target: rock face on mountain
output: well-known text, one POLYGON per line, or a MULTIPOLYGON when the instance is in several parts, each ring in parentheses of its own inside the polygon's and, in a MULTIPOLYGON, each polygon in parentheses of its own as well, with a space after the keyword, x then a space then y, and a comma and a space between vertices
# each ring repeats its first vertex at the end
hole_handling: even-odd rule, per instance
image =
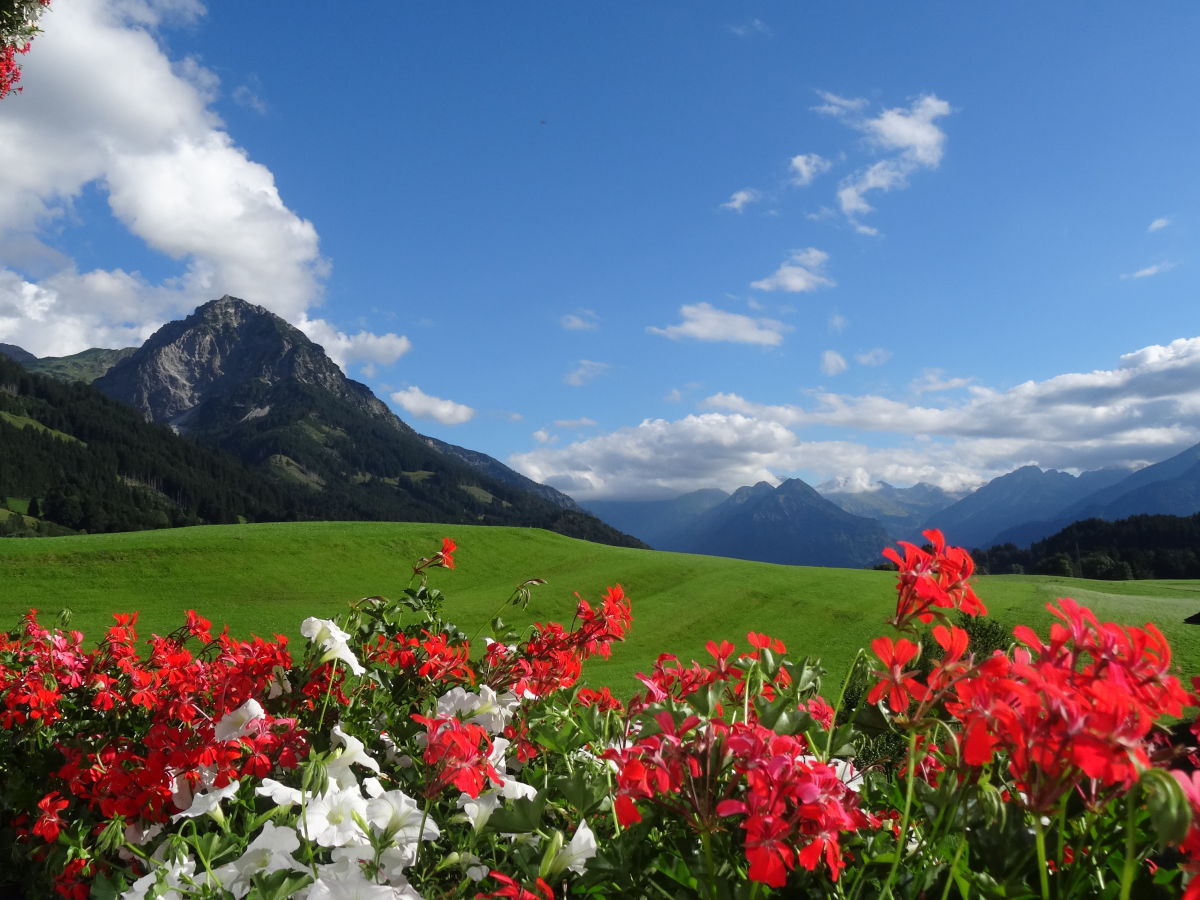
POLYGON ((185 319, 165 324, 141 347, 94 382, 99 390, 145 413, 153 421, 170 425, 182 433, 211 426, 219 419, 261 416, 268 410, 262 402, 271 389, 289 381, 318 388, 337 401, 402 432, 413 433, 365 385, 348 379, 321 349, 296 328, 264 308, 227 295, 203 305, 185 319))
POLYGON ((426 521, 521 525, 547 528, 569 536, 626 546, 643 545, 578 509, 570 500, 528 480, 487 456, 423 437, 403 422, 364 385, 347 378, 316 343, 265 308, 228 296, 202 305, 188 318, 162 326, 147 342, 93 383, 105 394, 199 442, 225 450, 270 477, 303 487, 321 501, 320 518, 426 521))

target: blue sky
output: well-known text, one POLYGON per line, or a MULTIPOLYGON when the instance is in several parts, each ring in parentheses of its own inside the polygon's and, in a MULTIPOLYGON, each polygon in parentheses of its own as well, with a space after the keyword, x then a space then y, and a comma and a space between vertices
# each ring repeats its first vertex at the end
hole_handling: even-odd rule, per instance
POLYGON ((1025 463, 1073 470, 1154 462, 1200 441, 1200 318, 1196 315, 1200 66, 1200 9, 1191 3, 839 4, 676 2, 602 4, 364 3, 339 20, 329 4, 201 4, 195 0, 57 0, 26 60, 23 92, 0 103, 0 339, 44 356, 139 343, 163 323, 227 292, 267 307, 303 329, 418 430, 492 455, 581 499, 651 497, 797 475, 811 482, 974 485, 1025 463))

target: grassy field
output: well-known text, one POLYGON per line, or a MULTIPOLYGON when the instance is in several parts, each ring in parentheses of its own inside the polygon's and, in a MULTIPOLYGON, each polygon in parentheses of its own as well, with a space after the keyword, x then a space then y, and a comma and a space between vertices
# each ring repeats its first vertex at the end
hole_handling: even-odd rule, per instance
MULTIPOLYGON (((595 600, 607 585, 621 582, 632 601, 634 628, 609 661, 595 660, 586 674, 588 681, 626 691, 662 651, 700 659, 706 640, 725 638, 743 644, 746 631, 762 631, 784 639, 792 656, 817 655, 839 678, 858 648, 888 630, 881 624, 893 612, 893 576, 886 572, 782 566, 726 559, 601 546, 534 529, 391 523, 292 523, 203 527, 107 535, 0 541, 0 626, 9 627, 26 608, 37 607, 48 624, 61 607, 72 610, 72 626, 95 639, 115 612, 139 610, 141 633, 171 631, 183 621, 183 611, 191 607, 240 636, 282 633, 299 642, 299 622, 308 615, 331 617, 364 595, 395 596, 408 582, 412 561, 437 550, 444 534, 458 542, 457 570, 432 570, 430 583, 446 592, 448 615, 469 633, 490 619, 520 581, 535 576, 550 583, 535 590, 529 610, 505 609, 502 617, 513 625, 556 619, 569 624, 578 593, 595 600)), ((1152 620, 1169 636, 1184 673, 1200 672, 1200 629, 1181 622, 1200 609, 1200 582, 1105 582, 1025 576, 979 578, 977 588, 995 618, 1011 626, 1022 621, 1043 629, 1049 618, 1043 605, 1057 596, 1070 596, 1092 607, 1100 618, 1138 624, 1152 620)))

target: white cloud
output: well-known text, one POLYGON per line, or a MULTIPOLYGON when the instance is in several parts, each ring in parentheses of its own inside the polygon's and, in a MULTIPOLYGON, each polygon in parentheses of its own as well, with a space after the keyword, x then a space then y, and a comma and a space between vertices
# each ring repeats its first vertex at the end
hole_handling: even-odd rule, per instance
POLYGON ((826 102, 820 105, 810 108, 814 111, 835 116, 849 116, 857 113, 866 107, 869 102, 864 98, 845 98, 829 92, 818 90, 816 93, 826 102))
POLYGON ((910 390, 916 394, 947 391, 967 387, 973 384, 974 379, 958 377, 947 379, 941 369, 925 369, 919 378, 913 380, 909 386, 910 390))
POLYGON ((848 321, 842 314, 834 312, 830 315, 828 321, 828 328, 831 333, 839 333, 845 330, 848 325, 848 321))
MULTIPOLYGON (((25 62, 25 92, 6 101, 0 123, 0 248, 0 339, 24 346, 41 355, 73 353, 90 346, 116 346, 139 342, 165 321, 190 312, 196 305, 227 293, 256 302, 298 325, 321 299, 330 264, 321 256, 316 228, 284 204, 271 172, 235 143, 210 105, 219 90, 219 78, 192 58, 171 61, 154 36, 172 23, 193 21, 205 12, 201 3, 184 0, 75 0, 55 5, 47 12, 36 50, 25 62), (111 270, 79 271, 74 262, 45 243, 57 224, 77 216, 74 202, 90 184, 105 190, 113 217, 145 245, 177 261, 177 271, 156 284, 117 262, 111 270), (37 276, 20 268, 35 259, 37 276)), ((387 355, 398 347, 395 334, 373 347, 360 335, 349 339, 348 351, 361 350, 368 359, 387 355)))
POLYGON ((566 330, 596 330, 599 325, 599 316, 591 309, 579 309, 574 312, 563 316, 560 320, 561 327, 566 330))
POLYGON ((296 326, 312 340, 322 346, 331 359, 344 368, 351 364, 368 365, 392 365, 412 347, 408 338, 391 333, 379 335, 362 330, 351 336, 337 329, 324 320, 302 318, 296 326))
POLYGON ((648 332, 665 336, 674 340, 689 338, 704 341, 721 341, 776 346, 782 343, 783 333, 790 329, 784 323, 765 318, 755 318, 718 309, 707 303, 684 305, 680 310, 683 321, 679 324, 661 328, 651 326, 647 328, 648 332))
POLYGON ((860 365, 867 366, 880 366, 887 362, 892 356, 891 352, 883 348, 873 348, 869 350, 855 354, 854 358, 860 365))
POLYGON ((935 121, 951 113, 950 104, 931 94, 921 95, 907 108, 889 108, 872 119, 861 114, 867 105, 864 99, 849 100, 818 91, 826 102, 814 110, 838 118, 867 135, 869 144, 889 156, 861 169, 842 181, 837 193, 841 211, 861 234, 878 234, 877 229, 861 222, 860 217, 874 210, 865 196, 872 192, 888 192, 907 187, 909 176, 921 169, 937 169, 943 156, 946 136, 935 121))
POLYGON ((721 208, 729 209, 739 213, 743 211, 745 207, 761 199, 761 194, 757 189, 748 188, 734 192, 727 202, 720 204, 721 208))
POLYGON ((532 433, 533 438, 540 444, 549 444, 557 441, 557 437, 551 435, 550 432, 545 429, 538 429, 532 433))
POLYGON ((705 412, 673 421, 656 419, 553 449, 540 449, 513 457, 510 463, 524 473, 581 498, 666 496, 706 487, 731 488, 801 472, 816 481, 851 478, 866 484, 881 480, 900 485, 924 481, 955 490, 974 486, 1023 464, 1074 470, 1116 466, 1134 467, 1164 459, 1200 441, 1200 337, 1196 337, 1148 347, 1123 355, 1113 368, 1084 373, 1068 373, 1001 391, 971 384, 929 370, 921 383, 926 394, 965 387, 938 403, 914 404, 881 396, 814 393, 808 405, 757 403, 731 393, 717 393, 704 400, 705 412), (837 437, 847 430, 893 435, 888 446, 872 447, 837 437), (835 439, 815 439, 824 432, 835 439))
POLYGON ((412 416, 423 419, 432 419, 444 425, 455 425, 462 424, 472 419, 475 413, 474 409, 466 405, 426 394, 416 386, 411 386, 400 391, 391 393, 390 399, 412 416))
POLYGON ((1131 273, 1120 275, 1121 279, 1139 279, 1154 276, 1172 269, 1178 264, 1174 262, 1165 261, 1141 269, 1131 273))
POLYGON ((831 350, 827 350, 822 352, 820 359, 820 369, 823 374, 827 376, 833 376, 845 372, 848 367, 847 362, 843 356, 835 351, 831 350))
POLYGON ((835 286, 835 282, 820 272, 830 256, 823 251, 811 247, 803 250, 792 251, 787 261, 778 268, 772 275, 751 283, 751 287, 758 290, 767 291, 805 292, 835 286))
POLYGON ((608 363, 586 360, 580 360, 575 368, 566 374, 563 379, 564 383, 573 386, 584 386, 609 371, 611 367, 608 363))
POLYGON ((1167 227, 1171 224, 1171 219, 1164 217, 1154 219, 1147 228, 1147 232, 1151 233, 1167 227))
POLYGON ((797 186, 807 186, 817 177, 830 169, 832 165, 830 161, 815 153, 794 156, 790 161, 789 167, 792 172, 791 182, 797 186))
POLYGON ((575 429, 573 428, 594 427, 599 423, 588 417, 582 417, 574 419, 560 419, 554 421, 555 427, 575 429))

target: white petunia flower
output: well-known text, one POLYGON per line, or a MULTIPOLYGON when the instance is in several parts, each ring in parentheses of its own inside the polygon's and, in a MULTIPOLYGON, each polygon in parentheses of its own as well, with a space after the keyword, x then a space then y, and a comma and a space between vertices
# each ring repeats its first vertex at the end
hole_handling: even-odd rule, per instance
POLYGON ((171 821, 177 821, 182 818, 192 818, 207 814, 219 821, 223 819, 223 815, 220 809, 220 802, 236 793, 239 787, 239 782, 233 781, 224 787, 204 791, 194 795, 190 805, 187 809, 173 816, 171 821))
POLYGON ((378 774, 380 770, 379 763, 366 752, 364 743, 355 737, 344 732, 339 725, 334 725, 332 731, 333 736, 342 743, 343 747, 336 756, 327 762, 326 771, 330 779, 336 782, 339 787, 345 789, 358 786, 358 781, 349 766, 358 764, 378 774))
POLYGON ((460 686, 452 688, 438 699, 437 708, 439 717, 458 717, 468 722, 480 725, 492 735, 501 734, 520 704, 519 698, 510 690, 498 696, 493 688, 487 685, 482 685, 477 693, 468 691, 460 686))
POLYGON ((267 822, 260 833, 250 844, 242 856, 237 860, 217 868, 214 873, 221 885, 239 900, 252 890, 254 874, 266 874, 282 870, 308 871, 290 856, 300 845, 299 837, 293 828, 276 826, 271 822, 267 822))
POLYGON ((391 832, 397 844, 415 843, 421 840, 434 840, 440 835, 440 830, 434 821, 426 816, 416 800, 398 790, 391 790, 368 801, 366 818, 373 827, 383 832, 391 832))
POLYGON ((556 876, 566 868, 577 874, 583 874, 586 867, 586 862, 595 856, 597 851, 597 844, 594 834, 585 821, 581 821, 570 843, 560 849, 555 856, 550 866, 550 878, 556 876))
POLYGON ((355 814, 365 820, 367 809, 367 803, 356 786, 352 789, 331 791, 313 798, 306 804, 298 824, 302 835, 320 845, 327 847, 338 847, 365 842, 367 838, 355 820, 355 814))
POLYGON ((302 622, 301 633, 325 651, 320 662, 327 662, 336 659, 343 661, 355 675, 362 675, 366 671, 355 656, 348 643, 350 635, 342 630, 331 620, 309 617, 302 622))
POLYGON ((271 778, 263 778, 255 791, 256 795, 268 797, 278 806, 284 808, 302 803, 303 794, 298 790, 271 778))
POLYGON ((215 738, 222 741, 231 740, 242 737, 250 732, 249 726, 252 722, 265 717, 265 711, 255 699, 251 698, 246 701, 236 709, 229 712, 218 721, 215 726, 215 738))

